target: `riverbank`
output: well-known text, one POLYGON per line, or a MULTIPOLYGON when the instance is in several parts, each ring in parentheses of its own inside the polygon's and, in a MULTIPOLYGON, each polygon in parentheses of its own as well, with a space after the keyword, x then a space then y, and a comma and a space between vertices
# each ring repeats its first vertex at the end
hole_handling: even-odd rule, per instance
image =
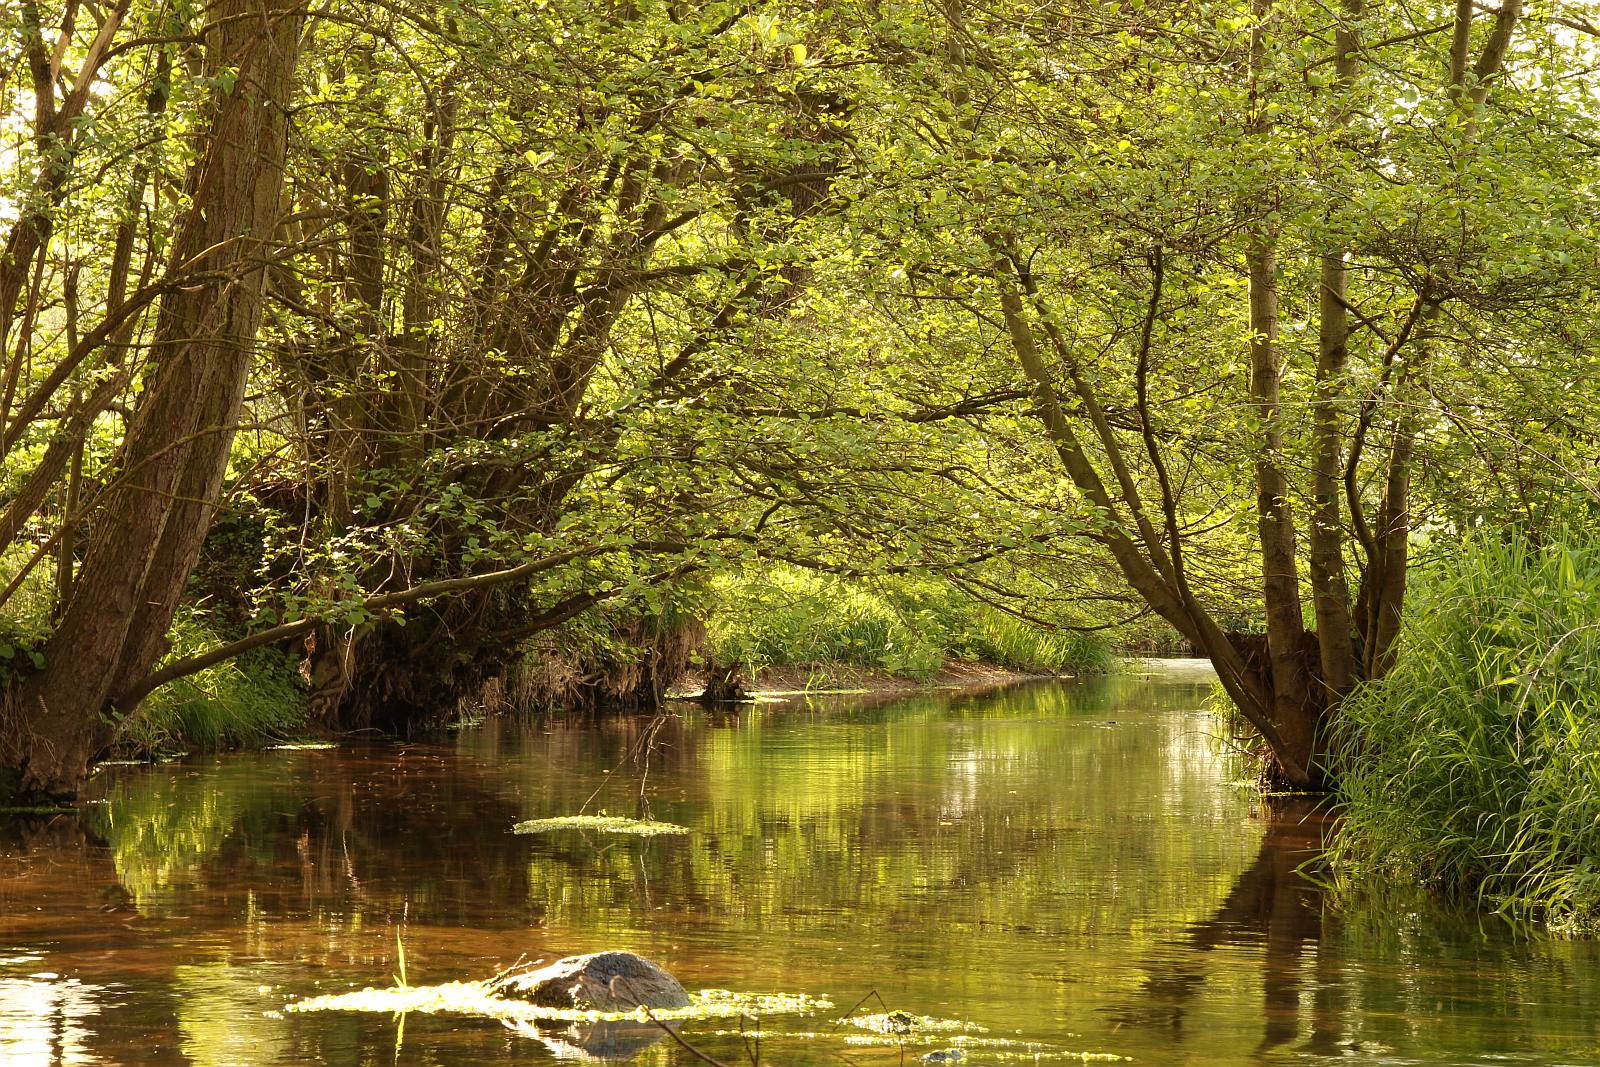
MULTIPOLYGON (((949 661, 932 673, 913 675, 899 674, 879 669, 839 664, 819 664, 772 667, 757 671, 741 687, 748 698, 765 701, 814 695, 871 693, 900 694, 936 689, 982 690, 1029 682, 1074 677, 1070 672, 1019 671, 986 661, 949 661)), ((668 699, 685 700, 698 699, 704 691, 705 677, 700 673, 691 673, 668 694, 668 699)))

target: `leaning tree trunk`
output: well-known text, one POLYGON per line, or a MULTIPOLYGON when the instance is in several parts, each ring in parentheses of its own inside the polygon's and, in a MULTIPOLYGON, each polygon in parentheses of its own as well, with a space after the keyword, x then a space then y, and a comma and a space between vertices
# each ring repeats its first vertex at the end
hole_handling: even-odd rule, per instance
POLYGON ((59 627, 45 648, 46 668, 22 686, 3 754, 27 794, 69 794, 85 779, 89 761, 110 742, 117 694, 143 678, 165 651, 165 635, 215 507, 239 414, 258 321, 270 239, 278 219, 285 151, 285 110, 299 50, 304 11, 286 0, 221 0, 213 9, 204 37, 210 74, 234 70, 238 78, 217 93, 200 160, 190 175, 191 204, 178 229, 172 261, 194 271, 195 282, 163 299, 150 355, 151 368, 125 443, 116 487, 95 523, 80 575, 59 627))

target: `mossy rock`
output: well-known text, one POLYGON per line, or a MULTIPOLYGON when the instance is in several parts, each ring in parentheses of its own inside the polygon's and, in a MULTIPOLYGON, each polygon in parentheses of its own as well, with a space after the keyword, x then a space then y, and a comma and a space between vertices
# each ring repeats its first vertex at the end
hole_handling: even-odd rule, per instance
POLYGON ((502 996, 519 998, 543 1007, 611 1012, 628 1011, 640 1006, 650 1009, 678 1009, 690 1006, 690 998, 679 982, 660 966, 634 953, 623 951, 607 951, 563 958, 551 964, 505 979, 500 988, 502 996))

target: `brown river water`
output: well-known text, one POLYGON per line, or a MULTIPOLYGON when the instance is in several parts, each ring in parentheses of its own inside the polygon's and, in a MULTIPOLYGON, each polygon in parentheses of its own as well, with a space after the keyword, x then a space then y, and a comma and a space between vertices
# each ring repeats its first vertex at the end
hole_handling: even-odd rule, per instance
MULTIPOLYGON (((1204 672, 1168 667, 1106 679, 1030 685, 998 692, 817 699, 710 713, 686 706, 664 719, 497 720, 425 740, 191 758, 158 766, 106 768, 96 781, 104 799, 79 816, 0 817, 0 1064, 391 1065, 542 1064, 601 1048, 588 1032, 522 1035, 492 1020, 446 1015, 283 1012, 295 998, 393 984, 403 965, 411 985, 487 977, 511 963, 607 948, 631 948, 666 966, 689 987, 825 995, 836 1006, 813 1016, 762 1019, 761 1064, 916 1064, 935 1051, 959 1047, 962 1063, 1083 1062, 1082 1052, 1163 1066, 1236 1064, 1600 1064, 1600 944, 1555 941, 1489 917, 1449 915, 1415 903, 1335 909, 1301 872, 1329 822, 1301 811, 1270 820, 1214 736, 1204 672), (683 824, 689 835, 636 838, 579 831, 513 836, 518 820, 577 813, 586 809, 683 824), (968 1025, 967 1032, 876 1035, 837 1020, 873 990, 859 1014, 892 1009, 968 1025)), ((755 1060, 732 1020, 684 1022, 683 1039, 728 1067, 755 1060)), ((632 1063, 654 1067, 704 1062, 648 1027, 632 1063)))

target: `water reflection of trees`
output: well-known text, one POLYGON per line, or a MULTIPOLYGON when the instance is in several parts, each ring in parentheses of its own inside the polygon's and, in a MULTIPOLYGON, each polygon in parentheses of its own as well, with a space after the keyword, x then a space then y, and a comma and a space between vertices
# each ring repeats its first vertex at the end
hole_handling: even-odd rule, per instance
POLYGON ((661 736, 669 766, 656 772, 663 784, 652 815, 693 822, 693 838, 621 847, 614 842, 534 843, 536 894, 544 893, 548 915, 557 921, 597 923, 624 935, 650 919, 618 885, 647 886, 681 910, 728 916, 792 934, 836 926, 847 916, 877 915, 886 923, 1030 928, 1038 933, 1126 929, 1142 911, 1184 907, 1198 880, 1216 882, 1242 858, 1249 844, 1211 833, 1169 832, 1163 821, 1214 814, 1233 803, 1194 764, 1215 759, 1200 732, 1138 708, 1148 718, 1126 728, 1108 723, 1104 682, 1076 710, 1046 688, 977 701, 902 700, 867 727, 854 717, 834 719, 829 711, 749 713, 737 728, 700 732, 675 726, 661 736), (675 777, 670 761, 680 761, 693 752, 692 773, 675 777), (1159 879, 1145 876, 1152 862, 1166 873, 1159 879))
POLYGON ((385 748, 351 753, 303 752, 222 761, 199 776, 185 769, 129 776, 110 796, 99 827, 110 844, 118 878, 140 908, 151 914, 199 909, 221 920, 250 909, 284 915, 339 913, 355 920, 387 921, 404 911, 422 921, 451 921, 481 915, 481 905, 519 901, 525 897, 524 865, 504 848, 503 832, 518 817, 516 804, 473 776, 457 776, 441 754, 385 748))
POLYGON ((1181 937, 1153 947, 1136 996, 1108 1010, 1118 1027, 1168 1032, 1180 1045, 1215 1046, 1216 1034, 1205 1032, 1220 1012, 1232 1020, 1255 1020, 1255 1057, 1276 1060, 1274 1053, 1323 1056, 1380 1055, 1420 1048, 1444 1062, 1484 1062, 1506 1055, 1593 1048, 1600 1035, 1600 956, 1595 946, 1555 941, 1527 930, 1520 938, 1496 918, 1479 914, 1448 915, 1420 896, 1384 896, 1342 913, 1333 908, 1310 875, 1336 822, 1325 804, 1308 800, 1275 803, 1258 852, 1211 914, 1187 926, 1181 937))
POLYGON ((1336 975, 1328 971, 1333 953, 1317 951, 1328 919, 1322 893, 1301 869, 1319 856, 1331 820, 1327 812, 1311 802, 1278 802, 1267 822, 1256 859, 1238 875, 1224 898, 1210 915, 1189 925, 1179 942, 1158 947, 1152 954, 1138 1001, 1112 1010, 1119 1024, 1185 1031, 1191 1011, 1202 998, 1207 984, 1222 966, 1211 956, 1218 948, 1247 945, 1260 950, 1263 1030, 1259 1050, 1269 1050, 1307 1034, 1307 1051, 1330 1052, 1337 1047, 1336 975), (1311 991, 1309 1012, 1303 993, 1311 991), (1304 966, 1309 958, 1312 965, 1308 975, 1304 966))
POLYGON ((141 1061, 154 1065, 186 1063, 172 1038, 176 1026, 172 997, 160 990, 125 1004, 111 984, 130 973, 166 978, 170 973, 170 962, 148 970, 133 964, 107 974, 101 964, 122 944, 142 933, 132 899, 117 879, 108 844, 74 815, 8 817, 0 820, 0 1008, 0 1064, 21 1067, 53 1067, 57 1064, 122 1062, 127 1044, 143 1050, 141 1061), (107 1051, 101 1025, 109 1012, 116 1009, 123 1047, 107 1051))

